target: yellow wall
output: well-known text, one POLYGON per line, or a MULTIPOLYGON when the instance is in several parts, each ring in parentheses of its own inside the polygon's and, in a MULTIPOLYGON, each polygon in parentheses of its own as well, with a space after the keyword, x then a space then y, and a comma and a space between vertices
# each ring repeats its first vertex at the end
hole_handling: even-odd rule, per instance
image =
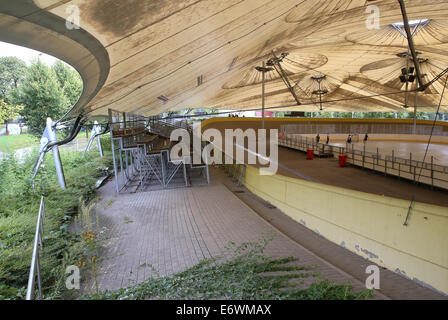
POLYGON ((291 178, 279 175, 267 176, 260 176, 256 168, 248 166, 244 183, 250 191, 268 201, 300 223, 331 241, 343 246, 351 251, 391 270, 448 294, 448 208, 420 203, 415 203, 407 227, 403 226, 408 210, 409 201, 380 196, 291 178))

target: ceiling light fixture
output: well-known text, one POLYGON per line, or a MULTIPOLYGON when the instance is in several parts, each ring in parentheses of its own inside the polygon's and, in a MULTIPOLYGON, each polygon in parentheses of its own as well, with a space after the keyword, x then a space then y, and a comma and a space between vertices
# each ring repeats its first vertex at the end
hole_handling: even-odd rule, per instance
POLYGON ((321 89, 321 82, 326 76, 325 74, 321 74, 319 75, 315 75, 311 77, 314 80, 318 82, 319 88, 318 90, 314 90, 312 93, 312 94, 317 95, 319 95, 320 109, 321 112, 323 110, 322 105, 322 95, 328 94, 328 90, 324 89, 321 89))

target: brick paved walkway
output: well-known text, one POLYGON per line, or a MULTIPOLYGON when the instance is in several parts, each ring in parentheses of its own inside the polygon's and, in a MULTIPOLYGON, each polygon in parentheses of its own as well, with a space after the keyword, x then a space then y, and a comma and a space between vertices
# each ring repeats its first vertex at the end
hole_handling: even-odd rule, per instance
MULTIPOLYGON (((143 281, 152 276, 172 274, 183 270, 196 264, 203 259, 221 254, 230 241, 240 244, 245 242, 256 241, 264 234, 274 234, 274 239, 267 247, 266 254, 277 258, 293 256, 299 259, 297 264, 307 266, 316 265, 314 271, 318 271, 322 277, 340 283, 353 283, 356 291, 365 289, 363 283, 328 263, 282 234, 253 211, 223 184, 224 177, 220 170, 211 170, 213 183, 209 186, 155 191, 130 194, 115 195, 112 180, 100 189, 101 200, 98 204, 98 213, 101 225, 107 228, 107 233, 111 238, 106 241, 100 264, 99 289, 116 289, 143 281)), ((386 298, 381 295, 376 295, 376 298, 386 298)), ((308 278, 308 285, 312 278, 308 278)))

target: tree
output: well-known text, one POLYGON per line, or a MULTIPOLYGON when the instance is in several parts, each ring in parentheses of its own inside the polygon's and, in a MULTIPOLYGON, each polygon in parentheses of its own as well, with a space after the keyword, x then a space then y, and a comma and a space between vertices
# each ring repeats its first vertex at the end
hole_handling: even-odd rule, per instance
POLYGON ((46 118, 59 119, 72 106, 69 100, 65 95, 54 69, 46 65, 39 60, 35 60, 27 70, 23 81, 14 95, 14 103, 24 105, 21 113, 30 129, 30 132, 36 135, 41 135, 46 125, 46 118))
POLYGON ((13 90, 17 90, 20 84, 24 79, 27 67, 24 61, 18 58, 14 57, 0 57, 0 99, 4 100, 7 103, 11 103, 10 99, 10 94, 13 90))
POLYGON ((54 71, 59 82, 60 87, 62 88, 65 95, 68 99, 72 107, 75 104, 79 98, 82 92, 83 87, 83 83, 81 78, 79 74, 71 67, 61 61, 58 61, 53 64, 52 68, 54 71))
POLYGON ((17 106, 11 105, 7 103, 2 99, 0 99, 0 123, 4 123, 5 121, 12 120, 18 116, 19 116, 19 112, 23 109, 23 106, 17 106))

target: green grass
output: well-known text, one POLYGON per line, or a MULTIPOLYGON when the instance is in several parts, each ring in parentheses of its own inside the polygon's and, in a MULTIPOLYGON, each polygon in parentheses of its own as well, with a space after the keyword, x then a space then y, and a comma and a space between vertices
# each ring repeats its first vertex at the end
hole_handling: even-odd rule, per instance
POLYGON ((6 153, 15 151, 16 150, 32 146, 37 145, 39 144, 39 140, 34 136, 27 134, 21 134, 23 135, 18 135, 0 136, 0 152, 6 153))
MULTIPOLYGON (((153 277, 139 284, 114 291, 106 291, 81 297, 85 299, 126 300, 157 299, 173 300, 186 299, 203 300, 216 299, 249 300, 340 300, 366 299, 371 296, 371 291, 367 290, 357 293, 353 292, 351 284, 336 284, 321 278, 314 270, 314 266, 300 266, 292 263, 298 259, 291 257, 280 259, 274 259, 263 254, 269 240, 262 240, 257 243, 246 243, 238 247, 229 249, 230 254, 220 257, 204 260, 197 265, 187 270, 171 276, 159 277, 153 277), (308 278, 312 278, 312 284, 307 287, 303 281, 308 278)), ((153 266, 145 264, 139 267, 145 268, 153 266)))
POLYGON ((51 154, 47 154, 44 164, 36 178, 33 186, 30 172, 36 158, 36 153, 27 157, 23 163, 18 163, 12 154, 0 161, 0 224, 0 299, 20 299, 24 297, 30 265, 33 241, 41 194, 45 197, 46 212, 44 242, 44 249, 41 255, 41 273, 45 296, 49 298, 61 298, 64 292, 63 278, 66 264, 76 264, 82 253, 81 243, 82 239, 81 235, 74 235, 68 232, 68 227, 72 220, 77 214, 81 201, 87 201, 93 198, 95 194, 94 185, 103 168, 111 165, 110 153, 106 153, 106 157, 102 159, 94 152, 86 155, 82 152, 61 152, 67 186, 66 190, 59 189, 55 173, 54 164, 51 154))

